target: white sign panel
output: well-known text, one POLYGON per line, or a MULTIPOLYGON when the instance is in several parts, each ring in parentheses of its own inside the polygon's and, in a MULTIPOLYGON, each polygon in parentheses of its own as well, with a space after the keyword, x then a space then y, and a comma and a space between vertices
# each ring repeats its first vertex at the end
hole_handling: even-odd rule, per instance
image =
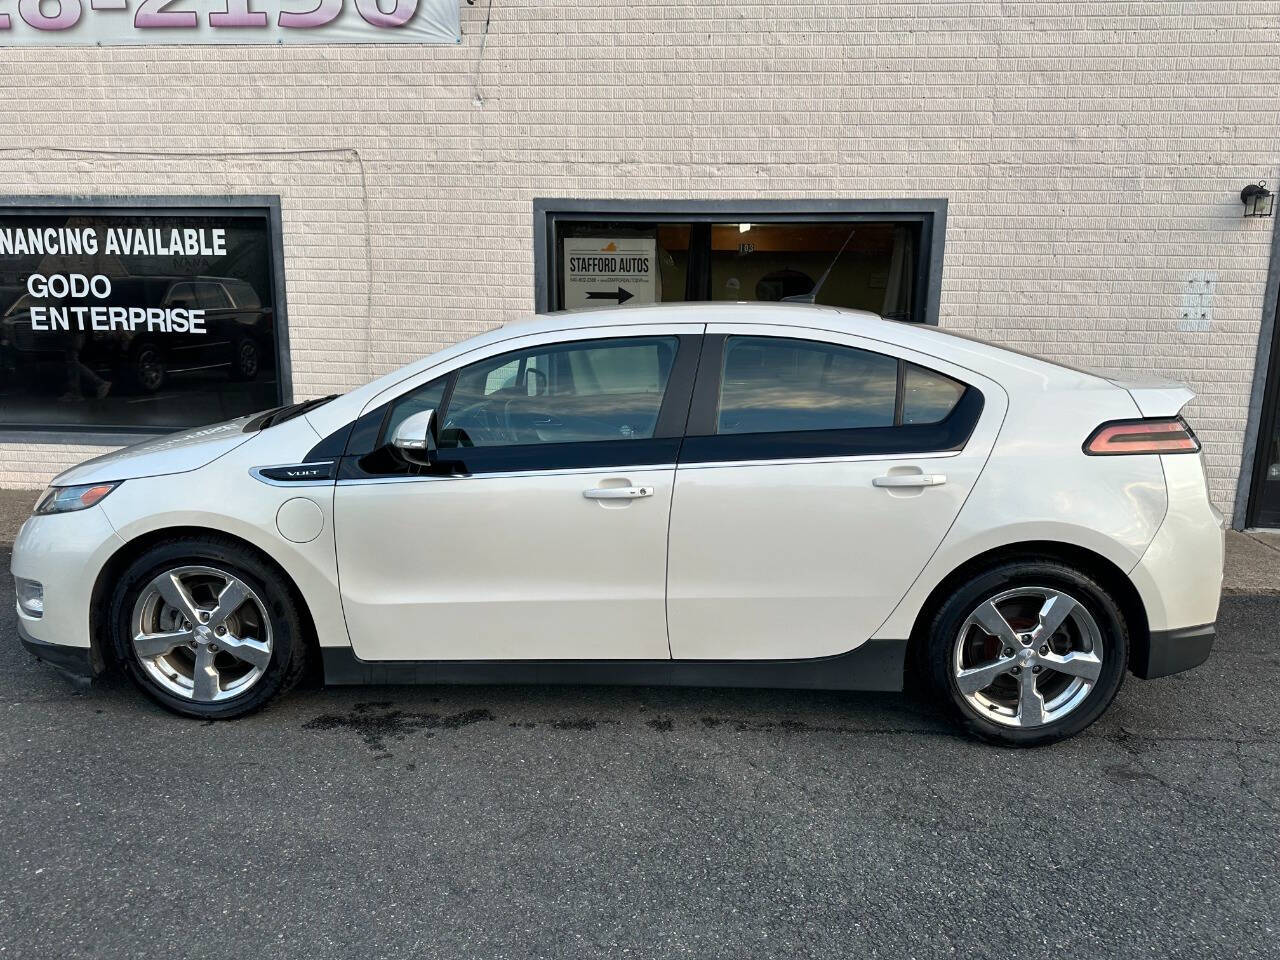
POLYGON ((564 307, 607 306, 631 303, 654 303, 657 299, 657 267, 655 238, 564 238, 563 246, 564 307))
POLYGON ((460 43, 459 0, 0 0, 0 46, 231 44, 307 44, 460 43))

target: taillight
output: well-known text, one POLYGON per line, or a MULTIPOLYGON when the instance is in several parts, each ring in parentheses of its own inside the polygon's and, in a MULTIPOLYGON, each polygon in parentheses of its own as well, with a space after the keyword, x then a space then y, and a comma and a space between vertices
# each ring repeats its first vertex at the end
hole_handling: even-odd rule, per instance
POLYGON ((1113 421, 1100 425, 1082 446, 1087 455, 1118 455, 1196 453, 1201 449, 1200 442, 1186 422, 1181 417, 1134 420, 1113 421))

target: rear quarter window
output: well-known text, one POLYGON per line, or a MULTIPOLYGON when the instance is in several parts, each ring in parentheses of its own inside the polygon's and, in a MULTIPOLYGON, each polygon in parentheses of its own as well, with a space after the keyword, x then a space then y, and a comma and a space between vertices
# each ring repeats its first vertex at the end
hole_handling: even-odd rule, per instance
POLYGON ((907 362, 903 376, 902 424, 928 424, 937 423, 945 419, 955 407, 966 389, 965 385, 947 376, 907 362))

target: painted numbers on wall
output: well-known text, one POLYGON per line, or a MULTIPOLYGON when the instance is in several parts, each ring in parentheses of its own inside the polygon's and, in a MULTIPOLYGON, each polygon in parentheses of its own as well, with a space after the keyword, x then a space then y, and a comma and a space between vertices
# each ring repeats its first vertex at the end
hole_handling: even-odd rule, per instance
POLYGON ((459 10, 456 0, 0 0, 0 45, 115 45, 248 43, 460 43, 459 10))

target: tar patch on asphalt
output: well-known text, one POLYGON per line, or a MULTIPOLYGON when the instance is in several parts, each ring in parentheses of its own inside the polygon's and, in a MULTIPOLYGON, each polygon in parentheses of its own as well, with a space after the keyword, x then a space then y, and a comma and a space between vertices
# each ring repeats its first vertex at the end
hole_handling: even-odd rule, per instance
MULTIPOLYGON (((457 712, 452 714, 394 709, 392 701, 357 703, 349 714, 323 714, 303 724, 303 730, 316 731, 349 730, 356 733, 371 750, 383 757, 389 756, 388 742, 405 740, 409 735, 419 735, 429 739, 438 730, 455 730, 481 722, 492 722, 497 719, 490 710, 482 708, 457 712)), ((538 728, 562 731, 592 731, 602 724, 618 726, 618 720, 599 720, 589 717, 569 717, 543 720, 516 720, 508 723, 508 727, 533 730, 538 728)), ((654 729, 670 729, 670 720, 665 727, 658 726, 654 729)))
POLYGON ((586 717, 562 719, 541 721, 512 721, 507 725, 514 728, 527 729, 545 728, 556 730, 579 731, 594 731, 600 723, 604 723, 617 726, 620 721, 612 720, 601 721, 586 717))
POLYGON ((390 703, 363 703, 355 705, 351 713, 345 715, 331 714, 320 715, 303 725, 303 729, 325 731, 348 729, 356 733, 371 750, 381 753, 386 751, 388 741, 401 741, 410 735, 426 731, 428 737, 437 729, 454 730, 477 723, 494 721, 496 717, 487 709, 475 709, 449 714, 389 709, 390 703))

